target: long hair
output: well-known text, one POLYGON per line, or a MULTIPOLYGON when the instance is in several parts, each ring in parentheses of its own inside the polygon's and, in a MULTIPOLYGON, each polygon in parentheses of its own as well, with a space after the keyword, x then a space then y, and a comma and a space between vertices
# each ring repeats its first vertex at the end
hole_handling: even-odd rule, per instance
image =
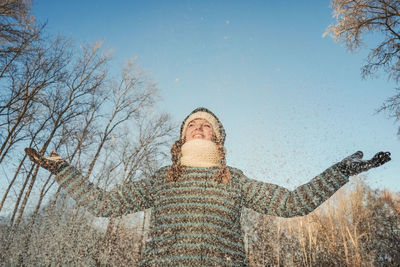
POLYGON ((220 167, 216 173, 215 180, 215 181, 219 183, 226 184, 226 185, 231 183, 231 175, 229 170, 227 166, 226 165, 225 153, 225 149, 221 141, 215 141, 220 157, 220 167))
MULTIPOLYGON (((166 179, 167 182, 175 182, 182 176, 183 172, 183 167, 180 162, 181 156, 181 150, 182 146, 185 142, 185 139, 178 139, 173 145, 171 149, 171 154, 172 164, 168 172, 166 179)), ((216 173, 215 177, 215 181, 219 183, 226 184, 226 185, 231 183, 231 175, 229 170, 226 165, 225 154, 225 150, 222 142, 214 139, 213 142, 215 142, 217 146, 218 151, 220 158, 220 164, 219 168, 216 173)))
POLYGON ((180 139, 175 142, 172 146, 171 151, 171 156, 172 164, 169 170, 166 178, 167 182, 176 182, 178 178, 182 175, 183 171, 183 168, 180 162, 181 156, 181 148, 182 146, 185 142, 185 137, 184 139, 180 139))

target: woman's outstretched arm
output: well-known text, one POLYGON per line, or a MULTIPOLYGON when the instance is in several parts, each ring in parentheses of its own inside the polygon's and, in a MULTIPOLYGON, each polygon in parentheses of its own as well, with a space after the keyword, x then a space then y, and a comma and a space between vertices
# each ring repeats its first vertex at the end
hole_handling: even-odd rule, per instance
POLYGON ((144 210, 152 206, 152 201, 150 195, 150 190, 152 183, 150 179, 144 179, 119 185, 109 192, 101 189, 93 184, 86 178, 75 168, 67 164, 68 163, 53 151, 49 157, 43 157, 35 149, 27 148, 25 151, 31 160, 35 163, 48 170, 55 175, 55 181, 80 205, 86 207, 89 212, 96 216, 103 217, 117 217, 125 214, 144 210))
POLYGON ((370 160, 362 160, 362 152, 359 151, 327 169, 307 183, 298 187, 294 190, 289 190, 280 186, 250 179, 243 175, 240 179, 242 185, 244 205, 249 208, 261 213, 275 216, 288 217, 301 216, 306 215, 311 212, 328 199, 340 188, 349 181, 349 177, 372 168, 380 166, 390 160, 390 153, 386 152, 379 152, 370 160))

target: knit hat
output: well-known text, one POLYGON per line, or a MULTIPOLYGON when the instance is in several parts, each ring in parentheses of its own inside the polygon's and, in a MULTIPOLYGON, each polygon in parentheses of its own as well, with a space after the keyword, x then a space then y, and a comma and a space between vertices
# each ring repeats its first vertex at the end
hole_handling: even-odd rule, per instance
POLYGON ((180 135, 180 139, 184 138, 187 126, 192 120, 201 118, 207 120, 212 126, 217 139, 221 142, 222 146, 224 144, 225 140, 225 135, 226 137, 225 131, 221 123, 215 114, 214 114, 209 110, 203 107, 199 107, 194 110, 186 117, 182 123, 181 128, 180 135))

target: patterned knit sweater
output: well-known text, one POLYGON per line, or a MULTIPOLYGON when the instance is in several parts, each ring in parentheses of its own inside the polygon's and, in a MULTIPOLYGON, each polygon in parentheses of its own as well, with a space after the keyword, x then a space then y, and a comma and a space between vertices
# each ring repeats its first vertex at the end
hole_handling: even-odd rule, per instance
POLYGON ((264 214, 285 217, 302 216, 311 212, 326 200, 336 191, 348 181, 348 177, 343 175, 334 165, 307 183, 292 191, 276 185, 250 179, 245 176, 240 170, 229 167, 232 178, 231 185, 219 184, 213 180, 218 167, 202 168, 184 167, 184 175, 176 182, 166 182, 168 167, 164 167, 158 171, 153 179, 145 179, 119 185, 110 192, 102 191, 89 182, 73 167, 67 166, 57 175, 56 180, 80 205, 84 205, 90 212, 97 216, 108 217, 114 217, 147 209, 152 208, 150 235, 151 239, 147 242, 145 251, 140 266, 248 266, 244 248, 243 237, 240 221, 242 207, 247 207, 264 214))

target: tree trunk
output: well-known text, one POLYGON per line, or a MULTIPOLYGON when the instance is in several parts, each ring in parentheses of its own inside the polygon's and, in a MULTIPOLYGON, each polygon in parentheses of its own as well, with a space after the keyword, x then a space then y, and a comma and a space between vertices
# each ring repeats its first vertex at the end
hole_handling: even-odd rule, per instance
POLYGON ((3 196, 2 200, 0 204, 0 211, 1 211, 7 197, 20 171, 27 156, 25 155, 22 160, 21 160, 19 165, 14 175, 12 180, 10 182, 3 196))
POLYGON ((25 195, 20 208, 16 219, 15 224, 17 226, 20 224, 22 217, 24 211, 34 184, 36 180, 38 171, 39 170, 39 166, 37 165, 32 175, 32 178, 29 185, 27 190, 25 193, 25 195))
MULTIPOLYGON (((15 204, 14 208, 13 213, 10 220, 10 225, 14 225, 14 220, 18 210, 19 204, 21 200, 23 193, 24 192, 27 185, 29 181, 33 170, 34 170, 35 166, 33 165, 32 165, 30 170, 28 174, 25 179, 24 183, 21 189, 15 204)), ((38 168, 37 165, 36 168, 38 168)))

